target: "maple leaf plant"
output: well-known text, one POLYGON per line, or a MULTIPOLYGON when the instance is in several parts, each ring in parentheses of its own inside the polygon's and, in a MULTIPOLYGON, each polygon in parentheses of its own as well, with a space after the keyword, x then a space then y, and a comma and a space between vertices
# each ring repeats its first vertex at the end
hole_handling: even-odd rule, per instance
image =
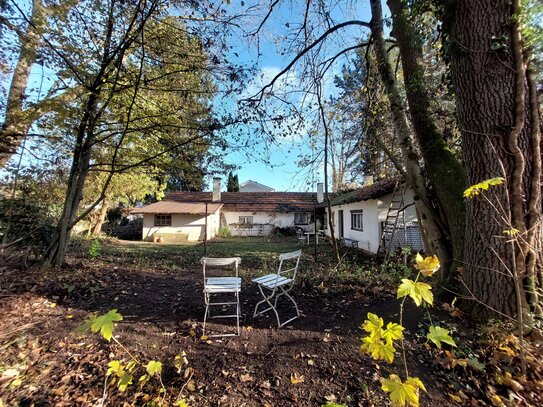
MULTIPOLYGON (((162 380, 162 362, 154 360, 150 360, 145 364, 116 338, 113 334, 114 329, 117 323, 123 320, 122 316, 115 308, 102 315, 93 315, 87 318, 87 320, 76 329, 74 333, 80 335, 90 331, 94 333, 98 333, 108 342, 114 341, 121 349, 126 356, 119 359, 112 360, 107 364, 106 378, 104 386, 104 397, 106 397, 108 386, 116 386, 120 392, 125 392, 132 385, 137 384, 138 389, 141 391, 144 385, 153 378, 159 381, 160 385, 159 394, 152 399, 152 405, 165 405, 166 389, 162 380), (136 373, 140 376, 135 381, 136 373), (124 363, 127 358, 128 362, 124 363)), ((174 364, 179 374, 183 366, 188 365, 188 363, 185 352, 175 355, 174 364)), ((179 406, 188 406, 186 400, 182 398, 180 393, 177 400, 173 404, 179 406)), ((187 371, 192 369, 188 368, 184 371, 187 377, 187 371)))
MULTIPOLYGON (((381 378, 381 388, 389 394, 390 401, 394 406, 401 407, 408 405, 414 407, 419 407, 419 390, 426 391, 425 386, 419 378, 410 376, 405 355, 403 317, 404 304, 407 298, 411 298, 416 306, 433 306, 433 295, 431 285, 425 282, 418 281, 422 278, 429 278, 439 269, 440 265, 439 259, 435 256, 422 257, 418 252, 415 259, 414 267, 418 272, 415 280, 403 279, 397 290, 397 298, 403 298, 400 307, 400 323, 388 322, 385 327, 385 321, 379 316, 372 313, 367 313, 367 318, 360 328, 369 334, 361 338, 360 352, 371 355, 374 360, 382 360, 392 364, 396 353, 396 343, 399 343, 403 361, 405 378, 404 382, 397 374, 392 374, 388 378, 381 378)), ((442 327, 431 325, 426 338, 441 350, 443 344, 456 345, 448 330, 442 327)))

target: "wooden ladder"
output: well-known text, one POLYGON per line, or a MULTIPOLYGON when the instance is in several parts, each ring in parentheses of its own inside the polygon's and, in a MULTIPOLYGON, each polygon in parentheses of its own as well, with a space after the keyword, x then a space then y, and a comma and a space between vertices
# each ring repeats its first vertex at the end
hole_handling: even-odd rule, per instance
POLYGON ((397 229, 399 219, 401 218, 401 224, 406 235, 404 204, 404 198, 407 185, 408 184, 397 181, 397 182, 394 188, 392 198, 388 209, 381 236, 379 248, 376 256, 384 255, 385 260, 387 258, 390 252, 397 229))

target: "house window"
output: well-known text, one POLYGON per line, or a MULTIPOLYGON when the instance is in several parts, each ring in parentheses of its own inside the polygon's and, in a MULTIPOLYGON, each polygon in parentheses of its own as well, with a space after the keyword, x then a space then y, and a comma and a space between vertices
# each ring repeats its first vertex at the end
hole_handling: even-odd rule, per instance
POLYGON ((363 211, 361 210, 354 210, 352 211, 351 212, 351 229, 361 231, 363 231, 363 211))
POLYGON ((156 214, 154 220, 154 225, 157 226, 171 226, 172 223, 171 214, 156 214))
POLYGON ((238 222, 240 227, 251 227, 253 224, 253 217, 251 216, 240 216, 239 218, 239 222, 238 222))
POLYGON ((308 213, 300 212, 298 212, 294 214, 294 223, 297 225, 307 225, 309 222, 309 218, 308 213))

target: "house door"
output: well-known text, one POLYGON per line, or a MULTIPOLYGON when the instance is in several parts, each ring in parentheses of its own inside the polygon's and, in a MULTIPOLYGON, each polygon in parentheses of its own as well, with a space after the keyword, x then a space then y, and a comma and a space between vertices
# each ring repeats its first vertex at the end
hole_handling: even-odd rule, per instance
POLYGON ((338 213, 338 218, 339 236, 340 238, 344 237, 344 225, 343 210, 339 210, 338 213))

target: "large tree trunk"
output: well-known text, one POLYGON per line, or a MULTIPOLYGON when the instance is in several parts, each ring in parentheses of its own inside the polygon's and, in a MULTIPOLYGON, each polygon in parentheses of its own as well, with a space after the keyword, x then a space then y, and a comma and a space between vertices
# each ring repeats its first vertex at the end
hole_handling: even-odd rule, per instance
POLYGON ((40 37, 39 30, 43 27, 44 21, 43 8, 41 0, 33 0, 32 5, 32 12, 26 33, 20 36, 21 48, 19 56, 13 75, 7 99, 4 122, 2 125, 0 136, 0 167, 4 167, 9 160, 16 152, 22 141, 23 137, 28 131, 30 125, 25 117, 24 104, 26 89, 32 66, 36 59, 37 50, 40 42, 40 37))
MULTIPOLYGON (((371 28, 379 73, 385 87, 391 110, 396 136, 401 147, 402 156, 407 176, 407 182, 414 192, 415 203, 420 222, 425 234, 428 245, 426 248, 429 253, 437 255, 443 264, 450 264, 452 259, 443 227, 439 221, 439 217, 432 207, 430 199, 419 164, 419 158, 414 149, 413 142, 404 107, 404 102, 400 94, 392 67, 389 60, 384 39, 382 15, 380 0, 371 0, 372 19, 371 28)), ((440 274, 441 279, 445 279, 442 267, 440 274)))
MULTIPOLYGON (((451 272, 456 272, 456 261, 462 261, 465 229, 465 207, 463 199, 463 193, 466 188, 465 171, 446 143, 437 125, 433 119, 434 115, 430 106, 430 98, 425 78, 425 72, 423 61, 422 41, 409 18, 409 12, 405 1, 398 0, 388 0, 387 2, 392 13, 393 25, 392 35, 397 39, 401 57, 405 87, 411 120, 424 162, 430 183, 435 192, 434 203, 442 215, 442 222, 448 236, 453 262, 451 272)), ((442 264, 446 268, 450 265, 442 264)))
POLYGON ((449 4, 443 23, 451 22, 446 28, 451 51, 451 73, 456 92, 458 121, 462 134, 463 151, 468 183, 473 184, 492 177, 504 177, 507 185, 494 187, 486 195, 488 199, 481 198, 469 199, 467 209, 464 278, 467 292, 489 308, 507 315, 515 315, 520 308, 540 312, 538 297, 534 289, 541 286, 541 263, 534 249, 541 248, 541 158, 538 105, 533 103, 535 88, 526 67, 517 19, 519 0, 459 0, 449 4), (503 232, 513 227, 519 231, 518 237, 509 244, 503 232), (523 282, 529 288, 524 291, 523 282), (517 294, 521 304, 517 303, 517 294))

